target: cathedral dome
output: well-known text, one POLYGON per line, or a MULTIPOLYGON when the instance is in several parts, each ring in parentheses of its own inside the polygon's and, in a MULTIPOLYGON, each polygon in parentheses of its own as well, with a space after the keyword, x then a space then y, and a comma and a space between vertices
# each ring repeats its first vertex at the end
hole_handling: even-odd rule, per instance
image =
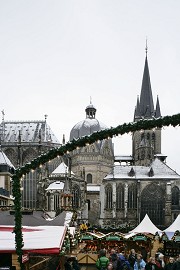
POLYGON ((91 102, 86 108, 85 110, 86 112, 86 119, 79 122, 73 127, 70 133, 70 141, 74 139, 77 139, 83 136, 91 135, 92 133, 109 128, 104 124, 99 121, 95 118, 96 110, 96 109, 91 102))

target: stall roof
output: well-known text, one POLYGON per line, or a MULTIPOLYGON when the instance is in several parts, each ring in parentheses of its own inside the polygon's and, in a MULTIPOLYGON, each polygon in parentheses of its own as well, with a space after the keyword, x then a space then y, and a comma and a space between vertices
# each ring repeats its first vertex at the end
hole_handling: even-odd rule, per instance
POLYGON ((174 233, 178 230, 180 230, 180 214, 179 214, 172 224, 170 226, 163 231, 167 233, 168 232, 173 232, 174 233))
POLYGON ((172 224, 167 228, 163 231, 167 236, 169 240, 175 235, 173 234, 177 231, 180 231, 180 214, 179 214, 172 224))
POLYGON ((144 218, 141 222, 136 228, 129 232, 130 234, 135 233, 148 233, 155 234, 156 232, 160 232, 160 231, 152 222, 147 214, 146 214, 144 218))
MULTIPOLYGON (((23 249, 25 252, 29 252, 45 254, 59 254, 60 251, 63 243, 67 228, 66 226, 39 226, 35 227, 25 226, 22 229, 24 246, 23 249)), ((9 252, 15 252, 15 233, 13 233, 14 226, 0 226, 0 243, 1 241, 0 249, 0 253, 9 252)))

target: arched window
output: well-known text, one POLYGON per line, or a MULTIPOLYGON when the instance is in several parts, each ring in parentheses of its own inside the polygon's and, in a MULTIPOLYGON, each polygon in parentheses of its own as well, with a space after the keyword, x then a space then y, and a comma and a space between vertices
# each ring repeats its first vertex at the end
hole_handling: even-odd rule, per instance
POLYGON ((112 186, 110 185, 109 184, 106 188, 105 192, 106 194, 106 209, 112 209, 112 186))
POLYGON ((146 136, 147 140, 151 139, 150 138, 150 133, 148 132, 146 136))
POLYGON ((176 186, 175 185, 172 189, 172 205, 175 206, 179 206, 179 188, 176 186))
POLYGON ((90 200, 87 200, 88 207, 88 211, 90 211, 91 207, 90 202, 90 200))
POLYGON ((60 205, 60 197, 58 192, 55 192, 54 195, 54 210, 55 210, 59 209, 60 205))
POLYGON ((72 189, 72 196, 73 194, 72 203, 72 207, 75 208, 79 208, 80 206, 80 200, 81 198, 80 193, 80 189, 76 184, 72 189))
POLYGON ((135 184, 131 184, 128 188, 128 208, 131 209, 136 209, 137 207, 137 186, 135 184))
POLYGON ((118 185, 118 186, 116 190, 116 209, 123 209, 124 207, 124 189, 122 184, 118 185))
POLYGON ((155 141, 155 133, 153 131, 152 136, 152 140, 155 141))
POLYGON ((92 174, 88 173, 90 174, 87 174, 87 183, 92 183, 92 174))
POLYGON ((165 197, 164 192, 161 188, 161 187, 156 184, 152 183, 154 184, 150 184, 145 187, 141 194, 141 215, 140 219, 142 220, 146 214, 148 215, 151 220, 157 227, 164 224, 164 219, 165 213, 164 215, 165 203, 165 197))

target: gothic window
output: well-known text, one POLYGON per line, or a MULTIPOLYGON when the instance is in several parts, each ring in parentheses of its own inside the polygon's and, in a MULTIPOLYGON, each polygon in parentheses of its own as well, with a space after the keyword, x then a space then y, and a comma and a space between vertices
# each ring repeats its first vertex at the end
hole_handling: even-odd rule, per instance
POLYGON ((112 186, 110 185, 109 184, 106 188, 105 192, 106 196, 106 209, 112 209, 112 186))
POLYGON ((90 200, 87 200, 88 207, 88 211, 92 210, 91 209, 90 200))
POLYGON ((72 189, 72 196, 73 194, 72 201, 72 207, 75 208, 79 208, 80 206, 80 198, 81 200, 80 195, 80 190, 79 186, 75 185, 72 189))
POLYGON ((141 140, 145 139, 144 138, 144 133, 142 133, 141 136, 141 140))
POLYGON ((142 160, 145 159, 145 152, 144 148, 141 152, 141 158, 142 160))
POLYGON ((172 205, 175 206, 179 206, 179 188, 176 186, 175 185, 172 189, 172 205))
POLYGON ((131 184, 128 188, 128 207, 129 209, 133 209, 137 208, 137 188, 136 184, 131 184))
POLYGON ((120 186, 119 184, 116 190, 116 209, 123 209, 124 207, 124 190, 123 185, 120 184, 120 186))
POLYGON ((147 140, 151 139, 150 138, 150 133, 148 132, 146 136, 147 140))
POLYGON ((31 148, 27 149, 27 150, 23 152, 22 160, 23 164, 25 164, 30 161, 34 158, 35 158, 37 154, 35 150, 31 148))
POLYGON ((155 133, 153 131, 152 136, 152 140, 155 141, 155 133))
POLYGON ((148 215, 151 220, 157 227, 163 225, 164 223, 164 217, 165 201, 164 192, 160 186, 156 184, 149 184, 149 185, 145 187, 141 194, 141 214, 140 219, 142 220, 146 214, 148 215))
POLYGON ((92 183, 92 174, 87 174, 87 183, 92 183))
POLYGON ((14 166, 18 165, 17 164, 18 158, 17 154, 15 150, 11 148, 6 148, 8 149, 4 150, 4 152, 6 155, 11 161, 14 166))
POLYGON ((55 192, 54 195, 54 210, 55 210, 59 209, 60 205, 60 197, 58 192, 55 192))

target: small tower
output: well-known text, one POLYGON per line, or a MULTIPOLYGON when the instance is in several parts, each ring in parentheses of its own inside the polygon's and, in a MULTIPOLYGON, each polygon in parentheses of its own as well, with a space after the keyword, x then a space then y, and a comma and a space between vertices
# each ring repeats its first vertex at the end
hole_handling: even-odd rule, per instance
MULTIPOLYGON (((132 138, 132 142, 133 146, 132 149, 133 153, 132 154, 134 159, 135 165, 139 165, 148 166, 154 160, 154 156, 158 156, 161 152, 161 128, 156 128, 152 130, 143 130, 134 132, 132 138)), ((144 70, 140 98, 140 100, 138 95, 134 115, 134 122, 144 119, 152 119, 156 118, 161 117, 161 113, 160 109, 159 98, 157 97, 156 109, 154 109, 154 105, 152 92, 151 85, 149 70, 147 56, 147 44, 146 47, 146 53, 144 70)))
POLYGON ((71 182, 70 184, 71 178, 71 158, 69 157, 67 157, 68 161, 68 166, 66 170, 65 177, 65 179, 63 191, 61 195, 61 208, 64 210, 71 210, 72 208, 72 200, 73 196, 71 190, 71 182), (67 170, 68 168, 68 172, 67 170))

